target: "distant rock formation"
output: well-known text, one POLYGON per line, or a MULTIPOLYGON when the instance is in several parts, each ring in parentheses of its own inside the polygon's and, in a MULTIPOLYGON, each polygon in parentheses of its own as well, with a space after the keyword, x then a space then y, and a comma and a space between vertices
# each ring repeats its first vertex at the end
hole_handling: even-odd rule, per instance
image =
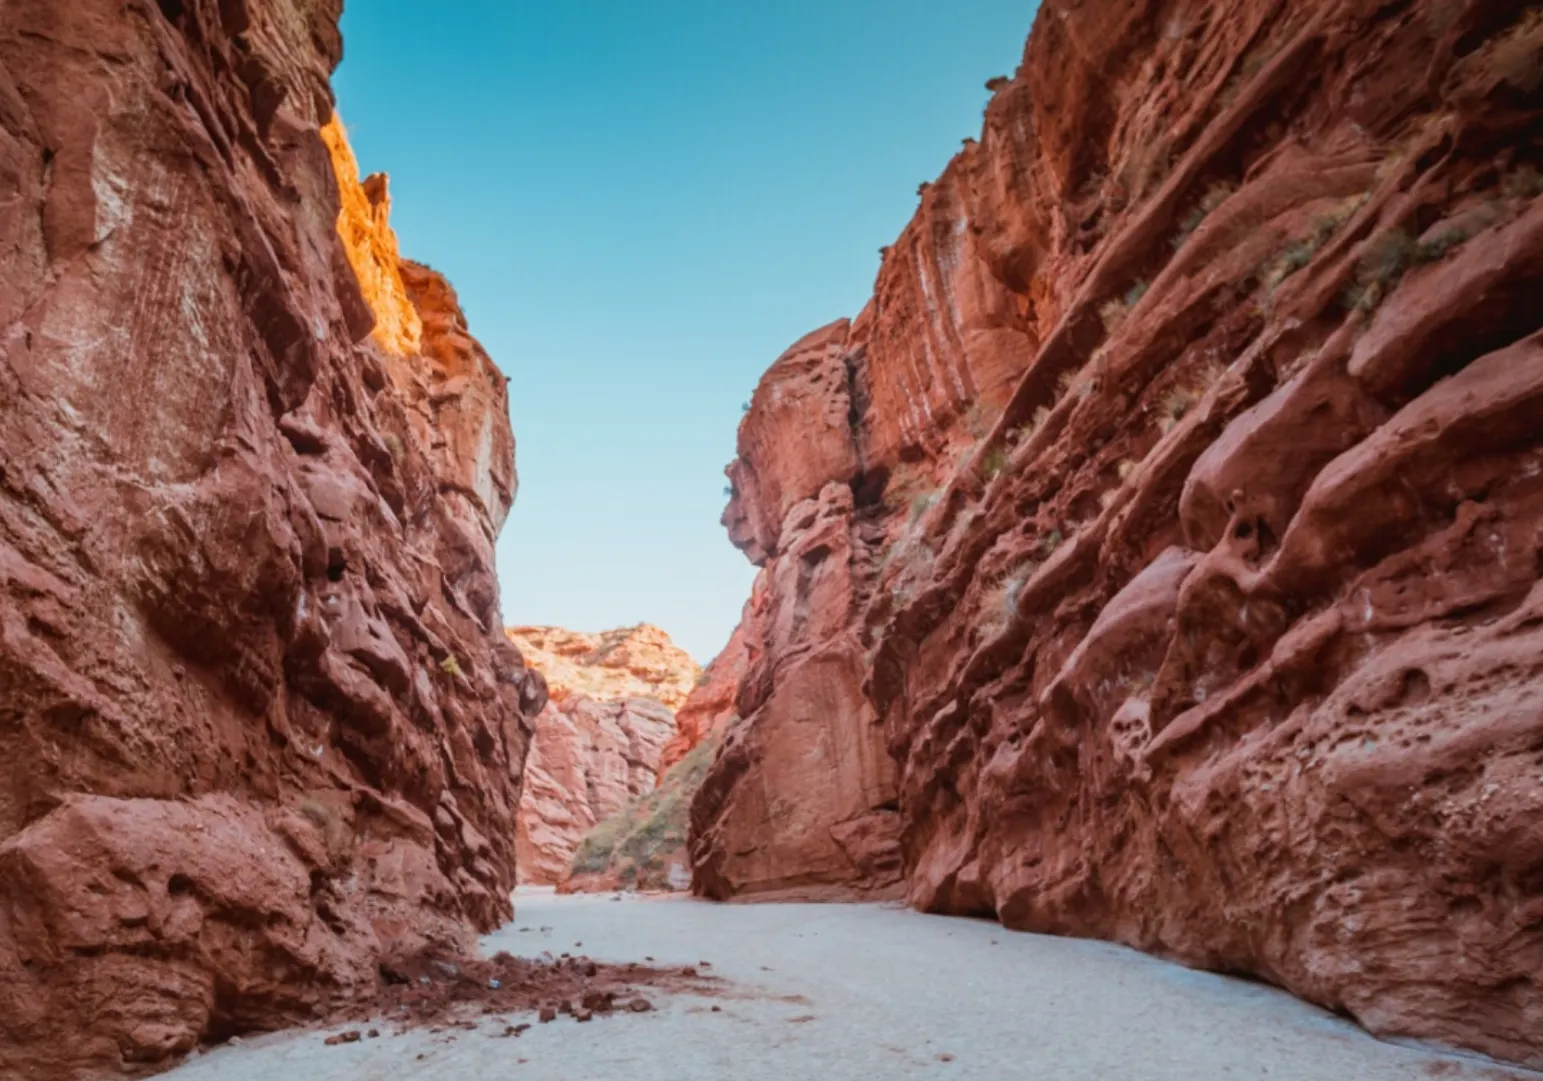
POLYGON ((546 689, 502 635, 492 550, 517 484, 504 380, 471 336, 445 280, 396 256, 382 177, 361 182, 334 115, 328 76, 340 57, 339 0, 50 1, 0 4, 0 762, 0 1076, 47 1079, 154 1070, 202 1042, 289 1023, 376 984, 379 958, 431 945, 455 951, 511 915, 520 766, 546 689))
POLYGON ((548 627, 517 627, 506 632, 534 669, 542 673, 551 689, 550 701, 535 720, 515 838, 521 883, 558 884, 568 878, 575 852, 591 829, 655 787, 665 746, 676 736, 675 710, 685 704, 702 671, 661 629, 646 624, 592 635, 548 627))
POLYGON ((858 894, 903 873, 910 902, 926 910, 995 917, 1018 929, 1107 937, 1214 969, 1252 974, 1355 1017, 1375 1032, 1431 1039, 1543 1066, 1543 524, 1543 18, 1525 0, 1168 1, 1044 0, 1019 71, 993 84, 983 130, 923 192, 917 216, 884 255, 872 301, 855 320, 818 331, 771 367, 742 422, 726 528, 762 571, 740 630, 750 659, 737 695, 742 714, 694 801, 692 845, 698 889, 715 898, 814 889, 858 894))

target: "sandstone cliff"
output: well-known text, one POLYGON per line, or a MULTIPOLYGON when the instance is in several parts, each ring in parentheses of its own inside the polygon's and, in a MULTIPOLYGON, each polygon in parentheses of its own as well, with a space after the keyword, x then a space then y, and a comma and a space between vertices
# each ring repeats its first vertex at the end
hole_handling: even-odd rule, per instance
POLYGON ((676 732, 661 752, 659 770, 661 782, 666 772, 690 755, 695 748, 721 735, 737 715, 737 694, 748 664, 747 637, 744 626, 737 628, 730 641, 701 674, 694 689, 675 714, 676 732))
POLYGON ((361 182, 334 118, 328 75, 340 57, 339 0, 17 0, 0 6, 0 761, 0 1075, 44 1078, 147 1069, 200 1043, 284 1023, 374 985, 378 957, 427 945, 456 949, 510 915, 515 810, 529 727, 546 690, 501 634, 492 546, 515 493, 505 382, 469 334, 449 286, 432 270, 397 261, 383 177, 361 182))
POLYGON ((1385 1033, 1429 1038, 1543 1066, 1543 385, 1543 15, 1521 0, 1267 0, 1236 6, 1206 0, 1044 0, 1017 75, 994 82, 983 130, 922 193, 918 214, 884 258, 872 301, 858 317, 809 337, 769 370, 742 425, 726 526, 762 571, 743 627, 752 661, 738 696, 745 720, 730 736, 692 807, 697 888, 721 897, 813 883, 849 891, 882 882, 891 854, 902 863, 910 901, 926 910, 995 916, 1011 927, 1112 938, 1204 966, 1263 977, 1385 1033))
POLYGON ((665 746, 677 736, 675 710, 685 704, 702 670, 659 629, 646 624, 593 635, 547 627, 517 627, 506 631, 533 669, 542 674, 551 690, 549 703, 535 718, 515 836, 521 883, 556 884, 567 880, 578 846, 594 828, 655 787, 665 746))

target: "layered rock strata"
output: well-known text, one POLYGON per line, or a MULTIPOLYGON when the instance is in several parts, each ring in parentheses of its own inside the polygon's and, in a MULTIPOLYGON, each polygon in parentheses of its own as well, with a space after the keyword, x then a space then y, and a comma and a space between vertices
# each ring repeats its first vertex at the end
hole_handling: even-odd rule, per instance
POLYGON ((568 878, 576 851, 592 829, 656 787, 665 748, 677 735, 675 710, 685 704, 701 674, 700 668, 659 629, 646 624, 593 635, 547 627, 517 627, 506 632, 535 670, 541 672, 551 689, 550 700, 534 721, 515 839, 521 883, 558 885, 568 878))
POLYGON ((994 81, 983 130, 923 192, 917 216, 885 255, 872 302, 856 320, 821 331, 768 371, 742 427, 727 528, 763 571, 744 626, 753 660, 739 695, 744 714, 692 807, 697 887, 715 897, 779 889, 803 876, 847 886, 865 875, 834 857, 844 823, 892 815, 911 903, 932 911, 992 916, 1015 928, 1110 938, 1207 967, 1265 978, 1387 1034, 1425 1038, 1543 1066, 1543 334, 1543 16, 1523 1, 1043 2, 1017 75, 994 81))
POLYGON ((430 269, 397 261, 382 177, 361 182, 334 118, 328 75, 339 59, 338 0, 17 0, 0 6, 0 762, 0 1075, 51 1078, 145 1071, 204 1042, 287 1023, 375 984, 378 958, 430 946, 454 951, 509 916, 520 767, 545 687, 501 634, 492 548, 516 490, 505 381, 470 335, 448 284, 430 269))

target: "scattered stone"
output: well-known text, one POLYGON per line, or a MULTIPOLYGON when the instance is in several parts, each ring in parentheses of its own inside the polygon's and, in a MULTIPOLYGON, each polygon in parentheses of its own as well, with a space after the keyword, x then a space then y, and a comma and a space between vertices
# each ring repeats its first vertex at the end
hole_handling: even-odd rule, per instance
POLYGON ((582 1023, 589 1022, 594 1016, 594 1012, 587 1009, 580 1009, 573 1014, 576 1022, 582 1023))
POLYGON ((653 1008, 652 1004, 644 998, 639 997, 631 1000, 627 1005, 627 1009, 635 1013, 650 1012, 653 1008))
POLYGON ((372 1039, 379 1038, 380 1034, 379 1030, 375 1028, 370 1028, 366 1034, 367 1038, 372 1039))
POLYGON ((357 1030, 350 1030, 345 1032, 336 1034, 327 1038, 324 1042, 326 1046, 336 1046, 344 1044, 358 1043, 361 1039, 361 1033, 357 1030))
POLYGON ((954 1062, 955 1058, 954 1054, 943 1052, 945 1053, 940 1053, 936 1056, 938 1061, 944 1063, 954 1062))
POLYGON ((545 1006, 540 1009, 539 1018, 540 1023, 548 1023, 556 1020, 558 1013, 557 1008, 550 1006, 545 1006))

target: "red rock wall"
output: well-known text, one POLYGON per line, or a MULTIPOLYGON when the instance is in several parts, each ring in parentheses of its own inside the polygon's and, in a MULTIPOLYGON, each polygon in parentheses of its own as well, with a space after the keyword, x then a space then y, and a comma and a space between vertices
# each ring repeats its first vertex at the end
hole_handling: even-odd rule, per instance
POLYGON ((707 667, 687 699, 675 714, 676 731, 661 753, 658 774, 658 780, 702 743, 722 734, 737 715, 737 694, 748 663, 745 628, 736 629, 729 642, 707 667))
MULTIPOLYGON (((883 265, 872 302, 822 364, 846 369, 852 455, 806 458, 798 420, 769 410, 786 364, 772 368, 742 426, 729 531, 765 569, 748 626, 758 652, 741 705, 800 693, 788 676, 818 641, 848 641, 861 662, 846 684, 824 683, 844 745, 862 745, 875 715, 894 763, 901 849, 911 902, 928 910, 995 916, 1011 927, 1111 938, 1207 967, 1256 975, 1356 1017, 1375 1032, 1433 1039, 1543 1066, 1543 584, 1543 17, 1520 0, 1215 4, 1214 0, 1044 0, 1019 73, 993 95, 981 137, 955 158, 883 265), (805 604, 809 548, 841 565, 849 600, 805 604), (830 627, 779 638, 778 612, 830 627)), ((758 891, 767 878, 723 872, 751 851, 765 803, 795 804, 842 786, 840 769, 789 765, 816 744, 747 711, 751 732, 719 758, 695 805, 697 887, 715 895, 758 891)), ((805 395, 808 427, 819 432, 839 410, 841 391, 805 395)), ((837 824, 829 814, 796 827, 805 846, 837 824)))
POLYGON ((746 654, 737 699, 738 718, 729 721, 722 749, 692 803, 691 820, 695 889, 718 899, 749 893, 789 899, 895 894, 900 876, 894 768, 875 712, 859 691, 866 661, 857 633, 871 575, 860 556, 870 515, 855 507, 852 482, 859 468, 848 367, 849 325, 841 321, 799 342, 764 377, 740 431, 740 458, 727 470, 737 493, 724 518, 732 539, 763 567, 735 638, 746 654))
POLYGON ((675 710, 686 705, 702 673, 696 663, 659 628, 644 624, 591 635, 552 627, 514 627, 505 632, 533 669, 541 673, 551 691, 549 703, 535 718, 517 820, 516 844, 520 883, 559 885, 568 879, 574 856, 586 836, 597 826, 655 787, 667 745, 678 738, 675 710))
POLYGON ((536 718, 517 824, 516 842, 520 883, 556 885, 568 879, 574 855, 591 830, 655 786, 663 747, 676 733, 674 714, 659 702, 642 697, 602 701, 587 696, 558 694, 536 718))
POLYGON ((421 266, 394 267, 420 328, 411 351, 370 334, 378 318, 352 267, 365 253, 338 240, 339 206, 372 202, 320 136, 333 108, 327 77, 340 56, 337 0, 12 0, 0 7, 0 762, 0 1075, 45 1078, 148 1069, 202 1042, 283 1023, 374 983, 378 956, 427 944, 457 949, 510 915, 515 810, 530 718, 544 705, 545 686, 501 635, 492 549, 515 488, 504 381, 471 337, 445 281, 421 266))

